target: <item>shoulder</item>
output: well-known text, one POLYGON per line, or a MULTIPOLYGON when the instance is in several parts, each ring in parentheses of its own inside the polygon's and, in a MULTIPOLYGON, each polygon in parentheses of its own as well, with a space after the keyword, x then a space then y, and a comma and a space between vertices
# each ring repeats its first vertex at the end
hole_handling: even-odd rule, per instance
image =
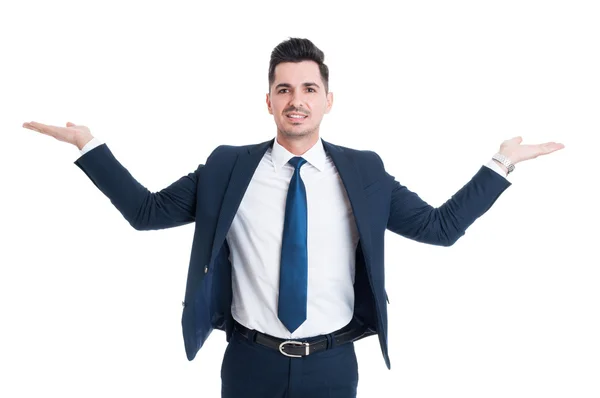
POLYGON ((383 169, 384 165, 381 158, 375 151, 367 149, 357 149, 328 143, 333 147, 341 151, 360 166, 364 166, 375 167, 383 169))
POLYGON ((366 162, 379 166, 383 169, 383 162, 381 158, 375 151, 363 149, 364 150, 353 150, 355 153, 352 155, 354 156, 361 161, 366 162))
POLYGON ((209 159, 216 157, 236 155, 240 153, 244 150, 247 150, 248 146, 221 145, 219 145, 212 151, 208 158, 209 159))
POLYGON ((255 148, 264 144, 265 143, 260 144, 240 145, 220 145, 214 149, 207 159, 207 163, 210 161, 219 160, 236 159, 238 155, 251 151, 255 148))

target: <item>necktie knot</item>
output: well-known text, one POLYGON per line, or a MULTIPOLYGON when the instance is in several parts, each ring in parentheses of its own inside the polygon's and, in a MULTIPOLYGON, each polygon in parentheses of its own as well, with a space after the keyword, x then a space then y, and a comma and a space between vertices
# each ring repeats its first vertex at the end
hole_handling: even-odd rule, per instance
POLYGON ((300 157, 293 157, 287 162, 289 163, 297 170, 299 170, 301 166, 305 164, 307 162, 304 158, 300 157))

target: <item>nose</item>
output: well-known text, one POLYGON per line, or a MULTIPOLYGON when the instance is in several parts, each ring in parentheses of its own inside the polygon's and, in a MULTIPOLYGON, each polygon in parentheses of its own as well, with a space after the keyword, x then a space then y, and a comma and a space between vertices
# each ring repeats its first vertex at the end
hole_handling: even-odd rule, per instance
POLYGON ((303 107, 304 101, 304 99, 302 93, 297 90, 296 90, 290 99, 289 103, 290 107, 300 108, 303 107))

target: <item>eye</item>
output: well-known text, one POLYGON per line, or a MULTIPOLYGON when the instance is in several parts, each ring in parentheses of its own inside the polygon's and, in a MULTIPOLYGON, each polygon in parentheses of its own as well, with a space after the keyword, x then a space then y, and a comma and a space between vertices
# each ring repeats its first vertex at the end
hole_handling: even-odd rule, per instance
POLYGON ((308 92, 316 92, 316 90, 314 88, 310 87, 309 86, 308 90, 313 90, 308 92))
POLYGON ((279 90, 278 93, 281 93, 288 90, 284 88, 284 89, 279 90))

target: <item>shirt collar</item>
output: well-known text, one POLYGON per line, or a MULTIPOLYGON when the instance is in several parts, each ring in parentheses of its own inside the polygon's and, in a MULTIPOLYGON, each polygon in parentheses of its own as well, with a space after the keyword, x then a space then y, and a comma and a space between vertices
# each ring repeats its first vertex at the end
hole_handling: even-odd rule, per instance
MULTIPOLYGON (((326 158, 326 153, 320 136, 318 140, 308 151, 301 155, 299 155, 318 170, 323 171, 325 166, 326 158)), ((298 156, 291 153, 285 148, 278 143, 277 138, 275 138, 272 149, 271 155, 275 171, 278 172, 284 165, 288 163, 291 158, 298 156)))

